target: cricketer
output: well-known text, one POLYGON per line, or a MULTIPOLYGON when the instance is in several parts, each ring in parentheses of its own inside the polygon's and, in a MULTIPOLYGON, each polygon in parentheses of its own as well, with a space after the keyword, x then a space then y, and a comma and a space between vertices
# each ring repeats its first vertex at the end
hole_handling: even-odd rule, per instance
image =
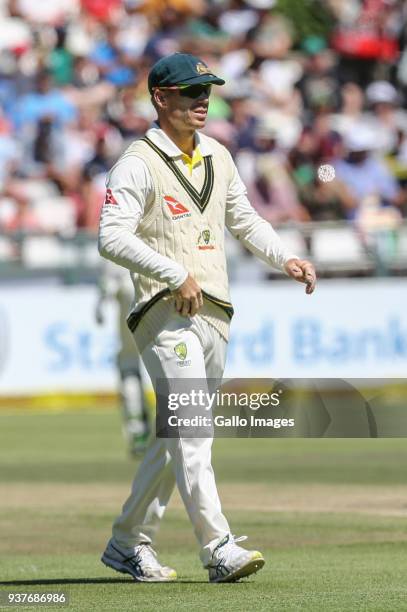
MULTIPOLYGON (((130 270, 135 290, 135 302, 127 321, 142 359, 154 385, 158 379, 221 379, 224 368, 230 320, 234 312, 229 295, 224 243, 225 228, 256 256, 305 285, 307 295, 315 291, 316 275, 312 264, 288 252, 271 226, 254 211, 247 198, 246 191, 230 154, 223 145, 199 132, 205 125, 212 86, 225 84, 202 60, 189 54, 178 53, 162 58, 151 68, 148 80, 149 93, 158 118, 143 138, 132 143, 111 170, 107 179, 107 194, 100 221, 99 254, 130 270)), ((152 545, 175 484, 178 488, 199 544, 202 564, 208 571, 210 583, 236 581, 261 569, 266 561, 260 551, 244 549, 240 544, 245 536, 235 537, 222 511, 211 463, 212 438, 160 438, 153 436, 134 480, 130 495, 113 525, 113 534, 101 559, 110 568, 132 575, 137 582, 160 582, 176 580, 176 570, 160 564, 152 545)))

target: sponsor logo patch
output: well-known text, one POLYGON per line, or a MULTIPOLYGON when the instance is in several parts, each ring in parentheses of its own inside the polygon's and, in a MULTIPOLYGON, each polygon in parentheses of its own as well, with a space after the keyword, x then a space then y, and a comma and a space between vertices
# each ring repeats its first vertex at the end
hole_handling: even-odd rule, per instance
POLYGON ((179 359, 180 360, 176 362, 179 367, 185 367, 191 365, 191 360, 186 360, 187 354, 187 346, 185 342, 180 342, 174 347, 174 351, 176 355, 179 359))
POLYGON ((211 250, 215 249, 214 240, 210 230, 209 229, 205 229, 200 232, 198 239, 197 244, 199 250, 211 250))
POLYGON ((110 188, 106 190, 106 194, 104 204, 104 206, 109 205, 118 206, 118 202, 117 201, 114 197, 111 189, 110 188))
POLYGON ((164 200, 172 216, 172 219, 175 220, 191 217, 191 212, 181 203, 171 196, 164 196, 164 200))

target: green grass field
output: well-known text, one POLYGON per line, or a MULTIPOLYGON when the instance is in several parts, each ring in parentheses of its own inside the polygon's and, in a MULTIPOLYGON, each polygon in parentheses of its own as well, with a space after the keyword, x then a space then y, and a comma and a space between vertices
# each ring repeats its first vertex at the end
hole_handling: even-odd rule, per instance
POLYGON ((198 559, 198 549, 178 495, 174 495, 156 545, 162 561, 177 568, 179 583, 143 585, 105 568, 98 560, 110 533, 111 523, 127 494, 136 464, 126 456, 120 433, 119 413, 115 410, 89 411, 81 412, 39 413, 0 413, 0 589, 18 591, 68 591, 70 596, 69 611, 112 611, 234 610, 383 611, 407 610, 407 445, 404 439, 298 440, 294 439, 216 440, 214 452, 214 463, 225 511, 236 535, 249 535, 248 545, 264 551, 267 565, 257 576, 236 584, 210 585, 198 559))

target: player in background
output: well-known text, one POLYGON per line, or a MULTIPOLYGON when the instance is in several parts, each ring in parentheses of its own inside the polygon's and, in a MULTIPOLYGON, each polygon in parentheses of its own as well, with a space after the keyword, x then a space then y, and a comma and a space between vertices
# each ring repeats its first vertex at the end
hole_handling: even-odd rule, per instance
POLYGON ((133 455, 141 455, 146 448, 150 432, 150 425, 140 369, 140 359, 134 341, 127 325, 126 320, 131 308, 134 297, 134 289, 128 270, 105 259, 102 266, 98 284, 99 295, 95 310, 95 317, 98 324, 102 325, 105 319, 103 311, 107 300, 114 300, 118 306, 118 327, 120 343, 116 361, 120 377, 119 390, 120 394, 123 428, 123 434, 127 442, 129 451, 133 455))

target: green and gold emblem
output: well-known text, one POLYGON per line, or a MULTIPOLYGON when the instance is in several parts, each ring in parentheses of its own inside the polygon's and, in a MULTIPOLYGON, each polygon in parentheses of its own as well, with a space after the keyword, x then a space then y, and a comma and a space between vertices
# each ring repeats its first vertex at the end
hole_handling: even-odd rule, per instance
POLYGON ((215 248, 213 242, 213 237, 211 233, 210 229, 205 229, 200 232, 200 233, 198 237, 197 244, 199 249, 204 250, 211 249, 211 250, 215 248))
POLYGON ((198 62, 196 65, 196 70, 200 75, 205 74, 211 74, 211 70, 201 62, 198 62))
POLYGON ((186 359, 187 353, 187 347, 185 342, 180 342, 174 347, 174 351, 178 358, 183 361, 186 359))

